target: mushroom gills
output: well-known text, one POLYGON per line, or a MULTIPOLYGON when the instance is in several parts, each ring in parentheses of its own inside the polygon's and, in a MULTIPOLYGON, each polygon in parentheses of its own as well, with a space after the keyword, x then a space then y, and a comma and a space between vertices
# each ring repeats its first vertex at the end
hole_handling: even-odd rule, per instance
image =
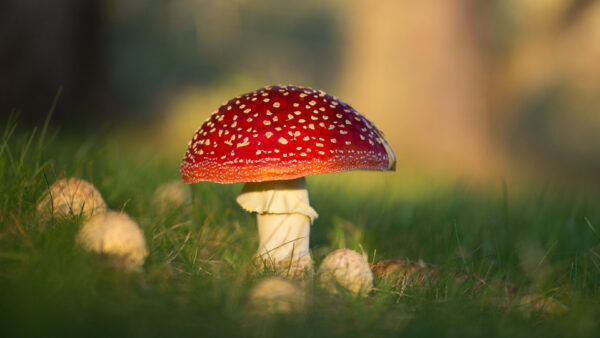
POLYGON ((309 242, 310 226, 314 219, 318 217, 317 212, 310 206, 304 177, 299 179, 247 183, 237 199, 238 204, 247 211, 257 213, 257 221, 259 236, 259 242, 258 257, 266 263, 283 267, 287 265, 292 270, 312 270, 312 261, 309 249, 309 242))

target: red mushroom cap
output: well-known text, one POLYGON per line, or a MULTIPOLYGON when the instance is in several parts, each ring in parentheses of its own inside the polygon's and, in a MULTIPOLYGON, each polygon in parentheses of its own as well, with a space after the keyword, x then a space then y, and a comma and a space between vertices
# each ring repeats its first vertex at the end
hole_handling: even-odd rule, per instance
POLYGON ((185 183, 194 183, 200 181, 209 181, 221 183, 250 182, 293 179, 310 175, 354 169, 385 170, 395 170, 395 157, 383 134, 367 119, 349 105, 323 92, 304 87, 290 85, 265 87, 234 98, 222 105, 196 132, 189 144, 181 164, 180 173, 185 183))

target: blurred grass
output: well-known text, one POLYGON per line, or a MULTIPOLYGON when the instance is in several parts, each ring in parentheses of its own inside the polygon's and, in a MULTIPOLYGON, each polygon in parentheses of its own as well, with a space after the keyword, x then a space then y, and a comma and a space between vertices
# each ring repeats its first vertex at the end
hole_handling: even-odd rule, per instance
POLYGON ((308 181, 311 203, 320 214, 312 229, 311 247, 317 264, 332 250, 343 247, 366 251, 371 261, 382 259, 419 259, 445 267, 447 272, 436 285, 417 285, 401 290, 392 282, 378 279, 375 291, 367 298, 355 299, 349 295, 331 296, 310 283, 308 308, 297 316, 281 316, 262 321, 248 314, 246 302, 250 288, 262 277, 251 258, 258 244, 253 216, 242 211, 234 201, 242 185, 194 184, 192 203, 163 212, 152 206, 152 193, 163 182, 178 178, 179 157, 163 155, 152 141, 132 144, 126 138, 103 131, 85 137, 66 135, 42 128, 38 131, 20 130, 15 117, 3 125, 0 153, 0 331, 1 337, 47 336, 282 336, 448 336, 546 337, 561 336, 596 336, 599 330, 600 213, 598 192, 584 189, 569 189, 555 185, 514 187, 507 183, 500 189, 486 190, 463 181, 455 182, 440 181, 416 171, 402 170, 396 173, 356 172, 309 177, 308 181), (125 211, 138 221, 145 233, 151 253, 141 273, 126 274, 110 268, 75 245, 74 236, 80 225, 80 220, 41 222, 35 214, 35 204, 47 185, 64 176, 81 177, 96 185, 111 208, 125 211), (456 269, 520 286, 520 294, 543 294, 556 298, 570 307, 565 315, 523 314, 516 299, 507 296, 502 288, 491 287, 478 291, 471 283, 454 284, 453 273, 456 269))

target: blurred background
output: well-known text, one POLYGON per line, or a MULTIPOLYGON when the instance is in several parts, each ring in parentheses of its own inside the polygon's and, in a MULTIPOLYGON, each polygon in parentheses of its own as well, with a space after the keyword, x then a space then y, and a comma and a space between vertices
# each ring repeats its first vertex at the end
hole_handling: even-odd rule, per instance
POLYGON ((180 156, 196 128, 225 100, 264 85, 292 83, 322 89, 353 105, 383 130, 397 154, 400 168, 404 165, 447 175, 484 179, 509 176, 536 177, 554 176, 564 180, 600 184, 600 0, 422 0, 416 1, 320 0, 236 0, 220 1, 198 0, 55 0, 51 2, 28 0, 1 0, 0 5, 0 115, 18 111, 22 125, 39 125, 44 119, 58 90, 63 88, 51 123, 71 133, 88 133, 102 126, 111 131, 124 131, 157 143, 160 151, 180 156))

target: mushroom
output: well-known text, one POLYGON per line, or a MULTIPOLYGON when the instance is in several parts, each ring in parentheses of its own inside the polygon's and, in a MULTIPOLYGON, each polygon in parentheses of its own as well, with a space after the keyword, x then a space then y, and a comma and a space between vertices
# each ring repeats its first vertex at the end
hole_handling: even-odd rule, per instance
POLYGON ((248 301, 248 307, 252 315, 257 317, 279 314, 288 314, 302 311, 305 306, 306 293, 304 289, 297 285, 289 281, 276 277, 271 277, 261 281, 253 287, 250 293, 248 301))
POLYGON ((318 276, 321 286, 330 291, 336 294, 338 285, 341 286, 355 294, 360 295, 365 295, 369 293, 373 286, 373 274, 367 259, 357 252, 349 249, 338 249, 327 256, 320 265, 318 272, 318 276))
POLYGON ((153 200, 152 200, 154 208, 162 212, 190 203, 191 199, 191 192, 189 186, 184 184, 179 179, 174 181, 169 181, 162 184, 156 189, 153 195, 153 200))
POLYGON ((312 272, 312 261, 309 249, 310 226, 319 214, 310 206, 304 176, 356 169, 381 170, 395 170, 395 157, 391 148, 381 132, 372 123, 348 104, 319 90, 291 85, 265 87, 233 98, 225 103, 209 117, 195 133, 189 144, 181 164, 180 173, 185 183, 195 183, 201 181, 224 183, 247 182, 236 201, 247 211, 257 213, 259 240, 258 257, 279 271, 286 271, 293 275, 307 271, 312 272))
POLYGON ((89 218, 94 214, 102 213, 107 209, 106 205, 99 191, 90 183, 84 180, 75 178, 69 178, 67 179, 61 179, 52 184, 44 194, 37 206, 37 212, 43 220, 47 220, 53 217, 60 218, 65 218, 71 216, 80 216, 85 219, 89 218))
POLYGON ((110 258, 114 264, 129 270, 137 270, 144 264, 144 260, 148 256, 148 252, 144 235, 137 223, 124 213, 113 211, 110 211, 94 216, 84 224, 77 235, 77 242, 86 250, 110 258))

